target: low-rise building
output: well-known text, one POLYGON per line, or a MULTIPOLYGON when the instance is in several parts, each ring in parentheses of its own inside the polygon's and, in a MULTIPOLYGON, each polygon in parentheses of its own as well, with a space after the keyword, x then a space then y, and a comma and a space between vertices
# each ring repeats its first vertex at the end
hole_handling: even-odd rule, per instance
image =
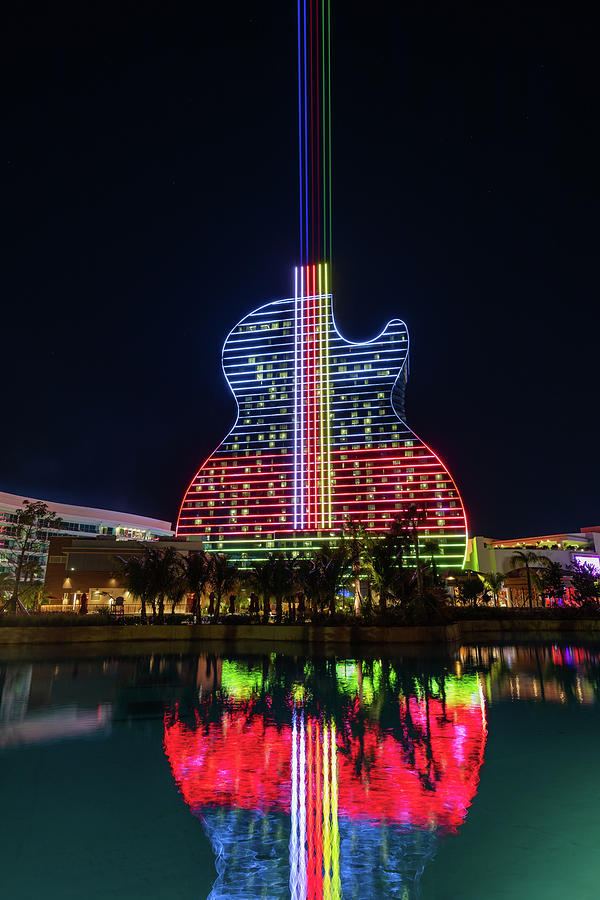
MULTIPOLYGON (((92 541, 85 539, 57 535, 51 538, 45 580, 45 592, 50 602, 42 608, 49 611, 76 611, 80 609, 82 595, 86 595, 88 613, 112 607, 118 598, 123 598, 124 615, 134 615, 140 613, 140 601, 129 593, 123 570, 123 562, 133 556, 139 556, 145 553, 148 546, 146 542, 137 540, 120 540, 113 536, 101 536, 92 541)), ((181 538, 160 538, 158 542, 161 549, 172 546, 183 556, 202 548, 201 541, 191 541, 181 538)), ((176 607, 176 612, 186 612, 190 605, 186 596, 176 607)))
MULTIPOLYGON (((44 540, 37 544, 28 561, 36 567, 36 578, 43 581, 45 577, 49 542, 53 536, 62 535, 87 539, 91 537, 106 536, 121 541, 131 540, 150 541, 165 537, 171 537, 174 533, 169 522, 131 513, 121 512, 70 505, 54 501, 44 500, 50 512, 55 513, 61 520, 58 527, 50 529, 43 535, 44 540)), ((14 568, 14 557, 17 551, 15 543, 15 525, 18 511, 23 508, 23 500, 29 499, 33 502, 38 502, 31 498, 0 492, 0 573, 11 572, 14 568)))
POLYGON ((527 597, 527 576, 524 566, 513 559, 519 552, 526 553, 530 552, 558 563, 565 569, 574 562, 587 563, 600 572, 600 526, 586 526, 577 532, 535 536, 522 538, 494 539, 478 536, 469 539, 465 569, 481 573, 498 573, 506 575, 503 589, 500 593, 499 600, 502 605, 517 606, 523 605, 527 597))

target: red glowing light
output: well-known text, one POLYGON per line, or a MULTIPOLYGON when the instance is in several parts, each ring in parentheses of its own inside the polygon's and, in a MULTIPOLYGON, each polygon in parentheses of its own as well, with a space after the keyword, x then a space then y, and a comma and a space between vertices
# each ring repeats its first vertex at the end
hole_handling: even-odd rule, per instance
MULTIPOLYGON (((421 700, 400 700, 399 710, 409 717, 414 731, 422 738, 407 737, 402 743, 389 732, 382 731, 376 722, 367 722, 361 742, 352 733, 350 725, 336 734, 339 775, 339 816, 374 823, 383 821, 402 826, 436 827, 452 833, 460 826, 476 792, 487 737, 484 701, 445 707, 439 699, 421 700), (369 766, 358 773, 357 760, 369 759, 369 766)), ((276 727, 243 707, 224 714, 220 722, 190 727, 178 718, 165 724, 164 745, 175 779, 186 803, 194 809, 213 805, 258 810, 277 809, 290 813, 292 730, 290 725, 276 727)), ((319 721, 308 717, 307 722, 307 812, 315 806, 312 800, 315 791, 319 791, 321 758, 312 748, 319 745, 319 721)), ((316 822, 307 830, 311 835, 320 825, 316 822)))

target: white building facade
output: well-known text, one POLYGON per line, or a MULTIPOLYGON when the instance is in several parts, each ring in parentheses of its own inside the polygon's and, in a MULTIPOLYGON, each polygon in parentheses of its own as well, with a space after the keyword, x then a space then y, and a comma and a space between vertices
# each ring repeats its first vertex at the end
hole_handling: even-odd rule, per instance
MULTIPOLYGON (((29 559, 29 563, 35 565, 36 573, 36 580, 44 581, 48 555, 48 543, 51 536, 60 535, 82 538, 86 537, 109 536, 119 540, 137 540, 150 541, 172 536, 174 533, 169 522, 130 513, 76 506, 48 500, 44 500, 49 510, 57 515, 61 521, 57 528, 49 529, 35 551, 35 559, 29 559)), ((32 498, 0 492, 0 574, 12 572, 14 568, 15 544, 15 526, 18 510, 23 509, 23 500, 28 499, 32 502, 39 502, 32 498)))

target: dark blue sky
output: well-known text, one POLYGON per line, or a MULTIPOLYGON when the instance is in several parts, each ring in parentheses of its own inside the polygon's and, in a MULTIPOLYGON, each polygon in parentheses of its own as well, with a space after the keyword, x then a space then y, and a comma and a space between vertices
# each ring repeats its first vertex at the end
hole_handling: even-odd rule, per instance
MULTIPOLYGON (((293 0, 258 3, 15 5, 3 27, 4 86, 2 325, 3 412, 0 445, 0 489, 173 519, 188 480, 230 427, 234 406, 220 371, 220 347, 235 321, 261 303, 290 294, 297 255, 296 10, 293 0)), ((407 396, 408 423, 449 465, 464 496, 472 531, 498 537, 576 529, 600 520, 598 392, 597 183, 598 138, 596 41, 592 23, 549 3, 494 4, 494 9, 463 3, 369 5, 332 0, 334 278, 337 322, 348 338, 370 338, 390 317, 402 316, 412 333, 411 374, 407 396)))

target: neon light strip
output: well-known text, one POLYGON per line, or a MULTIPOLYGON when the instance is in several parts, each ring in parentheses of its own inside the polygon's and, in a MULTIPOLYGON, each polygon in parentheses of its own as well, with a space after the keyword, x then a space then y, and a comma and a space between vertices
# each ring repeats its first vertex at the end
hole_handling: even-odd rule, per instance
POLYGON ((323 830, 322 807, 323 800, 322 773, 322 762, 320 750, 321 742, 321 731, 319 719, 315 721, 315 748, 314 755, 316 764, 315 781, 315 861, 316 883, 319 892, 314 896, 319 897, 322 886, 323 874, 323 841, 322 836, 323 830))
POLYGON ((331 15, 330 0, 328 0, 328 76, 327 80, 328 84, 328 161, 329 177, 328 182, 329 194, 328 198, 329 212, 329 259, 332 259, 332 211, 331 186, 332 182, 331 177, 331 160, 332 156, 331 147, 331 15))
POLYGON ((323 831, 323 868, 324 872, 323 887, 323 896, 324 900, 328 900, 331 896, 331 879, 330 875, 331 865, 331 844, 330 825, 331 817, 329 783, 329 744, 328 740, 329 734, 327 723, 324 723, 323 730, 323 750, 322 754, 323 762, 323 807, 322 811, 323 831))
POLYGON ((340 857, 340 841, 338 817, 338 782, 337 759, 337 747, 335 721, 331 721, 331 809, 332 831, 332 851, 331 856, 332 860, 331 864, 332 872, 332 890, 331 894, 332 900, 339 900, 341 896, 340 857))
POLYGON ((298 100, 299 130, 298 134, 299 144, 299 197, 300 253, 300 261, 302 264, 303 254, 303 176, 302 153, 302 83, 301 68, 302 64, 301 47, 301 2, 298 0, 297 8, 298 16, 298 100))
POLYGON ((314 419, 313 426, 313 454, 314 468, 313 487, 314 509, 313 528, 319 528, 319 517, 318 510, 319 506, 318 467, 318 402, 317 398, 318 370, 318 355, 317 351, 318 339, 317 310, 318 306, 316 280, 316 265, 313 264, 312 268, 313 290, 313 413, 314 419))
POLYGON ((303 530, 305 526, 305 500, 304 495, 305 487, 304 480, 305 474, 304 470, 305 464, 305 435, 306 431, 305 420, 304 397, 304 344, 305 340, 304 335, 304 268, 301 266, 301 304, 300 311, 301 333, 300 347, 301 357, 301 386, 300 390, 301 408, 301 443, 300 466, 300 498, 301 519, 300 526, 303 530))
POLYGON ((328 266, 326 262, 324 266, 325 286, 325 301, 326 323, 325 327, 326 343, 326 348, 325 352, 326 360, 326 434, 327 456, 327 496, 328 518, 328 527, 332 528, 332 514, 331 491, 332 472, 331 467, 331 439, 330 424, 331 412, 330 389, 329 352, 329 303, 328 280, 328 266))
POLYGON ((309 225, 308 220, 308 145, 307 102, 307 38, 306 15, 306 0, 304 0, 304 165, 305 203, 305 227, 306 231, 305 250, 306 258, 308 261, 309 246, 308 229, 309 225))
POLYGON ((298 355, 297 351, 298 343, 298 269, 296 266, 295 271, 295 296, 294 311, 295 315, 294 320, 295 345, 294 360, 294 476, 294 528, 298 529, 298 422, 298 355))
POLYGON ((326 191, 326 99, 325 84, 326 80, 325 61, 325 6, 323 0, 321 1, 321 23, 322 45, 321 49, 322 55, 322 153, 323 175, 323 259, 327 261, 326 203, 327 196, 326 191))
POLYGON ((305 434, 306 450, 306 484, 309 488, 306 490, 307 496, 305 497, 306 507, 306 525, 309 529, 312 523, 311 519, 310 496, 311 472, 311 403, 310 390, 311 386, 310 375, 310 339, 311 335, 310 328, 310 271, 307 265, 306 270, 306 310, 305 347, 304 352, 305 356, 306 408, 305 434))
POLYGON ((326 455, 326 448, 324 448, 324 400, 325 394, 324 389, 323 370, 324 368, 323 337, 322 292, 322 267, 319 263, 318 268, 319 314, 319 389, 320 423, 319 458, 320 466, 320 488, 319 492, 320 506, 320 514, 321 528, 325 528, 325 510, 326 506, 323 502, 323 492, 325 488, 324 458, 326 455))
POLYGON ((300 772, 299 795, 300 804, 299 827, 299 842, 300 848, 299 871, 299 892, 302 900, 307 897, 307 891, 306 872, 307 868, 306 859, 306 761, 304 711, 302 710, 300 718, 300 772))
POLYGON ((289 883, 292 900, 299 900, 298 893, 298 782, 297 726, 297 714, 295 704, 292 713, 292 749, 291 772, 291 807, 290 811, 291 819, 290 848, 289 856, 290 862, 290 876, 289 883))

